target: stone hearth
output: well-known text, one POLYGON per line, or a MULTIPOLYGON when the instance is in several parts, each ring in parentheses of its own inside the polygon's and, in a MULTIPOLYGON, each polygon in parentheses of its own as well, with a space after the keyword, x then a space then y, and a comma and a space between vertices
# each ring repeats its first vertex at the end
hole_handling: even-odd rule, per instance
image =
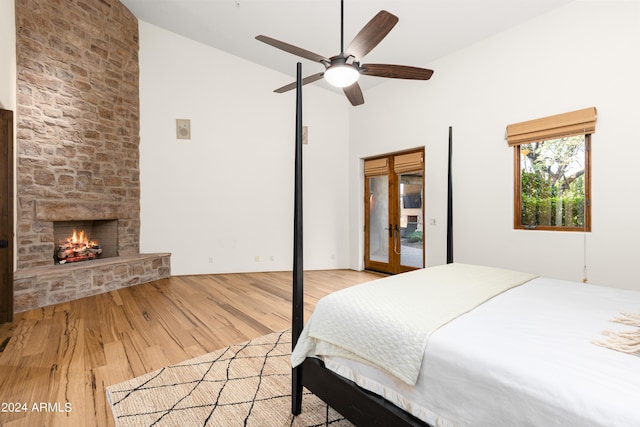
POLYGON ((47 266, 18 271, 14 276, 14 305, 22 311, 77 299, 110 291, 125 287, 165 278, 170 276, 170 253, 165 253, 122 256, 81 262, 72 264, 47 266))

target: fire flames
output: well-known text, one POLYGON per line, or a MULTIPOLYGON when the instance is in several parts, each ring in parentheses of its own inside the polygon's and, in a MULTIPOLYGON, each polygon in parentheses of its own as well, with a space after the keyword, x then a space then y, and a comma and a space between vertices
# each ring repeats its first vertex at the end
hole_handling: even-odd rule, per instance
POLYGON ((63 264, 69 262, 75 262, 94 259, 98 258, 102 252, 102 250, 97 241, 89 240, 84 230, 79 232, 74 228, 72 235, 60 242, 56 251, 55 257, 56 263, 63 264))
POLYGON ((73 245, 77 245, 83 247, 89 247, 98 245, 97 241, 90 241, 86 235, 84 230, 82 230, 78 233, 74 228, 71 236, 67 238, 66 243, 69 243, 73 245))

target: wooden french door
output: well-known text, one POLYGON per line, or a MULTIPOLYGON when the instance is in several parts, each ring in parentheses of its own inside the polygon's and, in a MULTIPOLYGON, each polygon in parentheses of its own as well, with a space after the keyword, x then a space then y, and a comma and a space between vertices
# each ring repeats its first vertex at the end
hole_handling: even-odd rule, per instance
POLYGON ((0 323, 10 322, 13 318, 13 111, 0 109, 0 323))
POLYGON ((365 160, 365 239, 365 268, 378 271, 394 274, 424 267, 424 149, 379 157, 365 160))

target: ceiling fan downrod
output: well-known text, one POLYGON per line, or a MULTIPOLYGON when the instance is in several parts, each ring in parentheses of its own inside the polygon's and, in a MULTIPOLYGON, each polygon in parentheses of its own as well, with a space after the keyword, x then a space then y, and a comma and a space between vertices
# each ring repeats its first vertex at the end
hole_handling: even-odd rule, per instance
POLYGON ((341 55, 344 55, 344 0, 341 0, 341 36, 340 49, 341 55))

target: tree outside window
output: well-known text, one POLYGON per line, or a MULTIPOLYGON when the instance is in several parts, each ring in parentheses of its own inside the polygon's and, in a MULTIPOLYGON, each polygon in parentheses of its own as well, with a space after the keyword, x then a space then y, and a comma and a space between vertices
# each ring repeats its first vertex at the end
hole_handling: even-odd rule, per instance
POLYGON ((516 157, 515 162, 516 173, 515 206, 515 228, 526 229, 580 231, 590 231, 590 187, 589 148, 590 135, 586 134, 526 143, 515 146, 516 157))

